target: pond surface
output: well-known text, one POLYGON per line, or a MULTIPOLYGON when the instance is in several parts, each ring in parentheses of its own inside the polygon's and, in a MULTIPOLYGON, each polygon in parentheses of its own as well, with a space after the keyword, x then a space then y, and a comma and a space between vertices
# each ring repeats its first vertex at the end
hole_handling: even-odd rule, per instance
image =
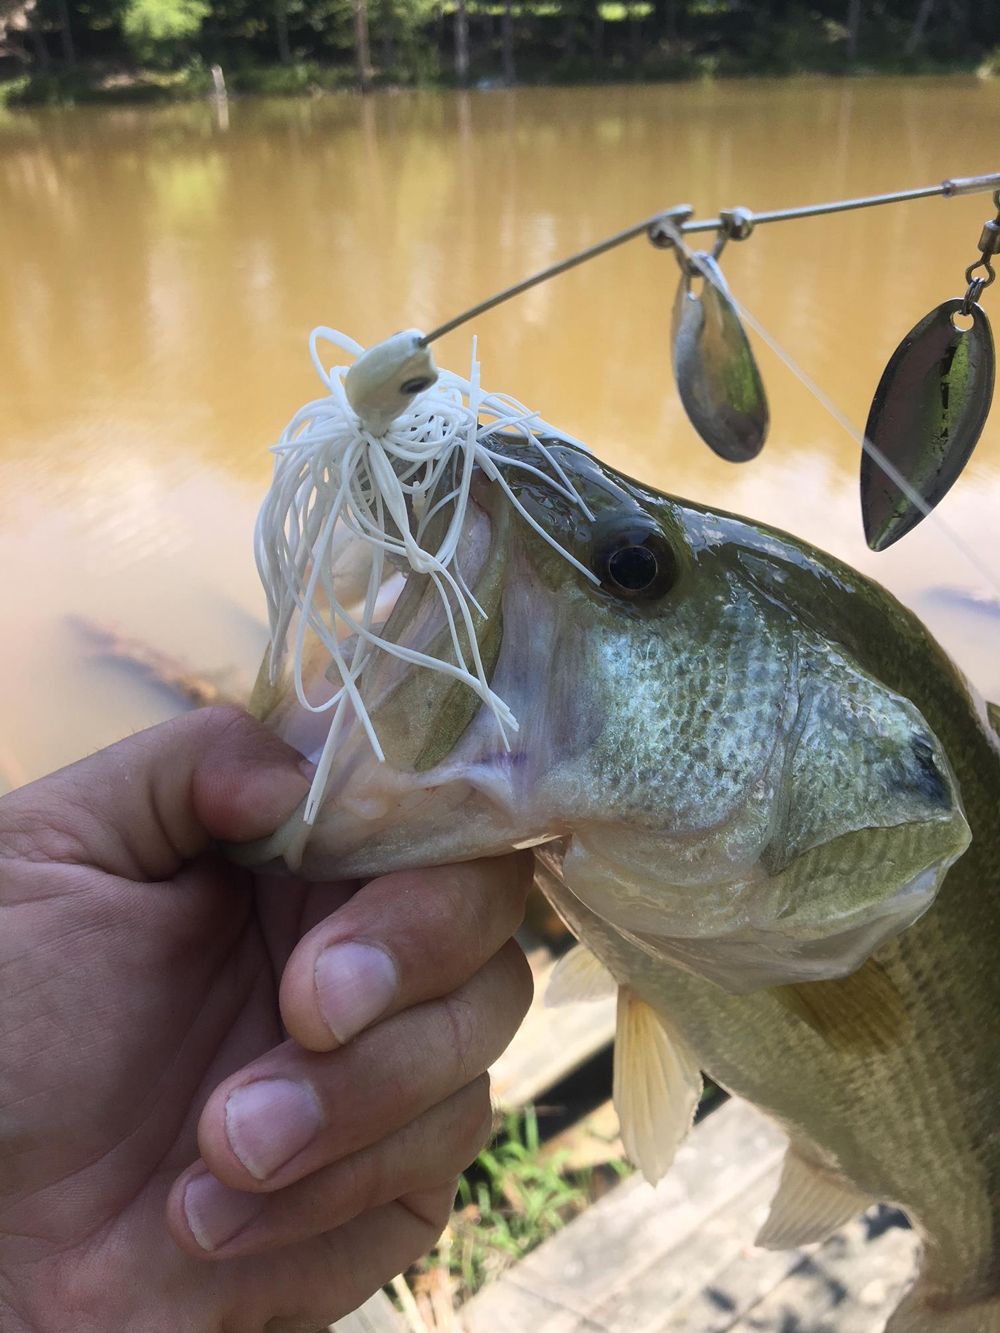
MULTIPOLYGON (((177 699, 96 654, 80 621, 100 621, 207 671, 236 670, 251 679, 267 638, 251 549, 252 520, 270 477, 269 447, 297 406, 318 393, 305 345, 311 327, 325 322, 368 344, 406 326, 430 327, 492 291, 658 209, 686 200, 704 217, 733 204, 760 210, 921 185, 998 168, 981 127, 998 123, 1000 84, 940 79, 713 83, 655 87, 400 94, 290 102, 233 102, 225 130, 210 106, 10 113, 0 121, 0 569, 4 652, 0 656, 0 767, 16 780, 34 776, 177 710, 177 699)), ((477 320, 484 383, 526 401, 613 463, 666 490, 790 528, 879 578, 922 614, 984 692, 1000 695, 1000 600, 932 522, 880 557, 863 546, 857 498, 857 446, 766 347, 757 347, 772 406, 772 434, 762 458, 740 468, 714 458, 693 433, 675 396, 669 366, 669 325, 678 270, 672 257, 638 240, 477 320)), ((855 423, 863 426, 874 385, 899 338, 940 300, 959 295, 990 200, 986 196, 911 204, 765 228, 723 256, 733 291, 855 423)), ((938 511, 1000 576, 1000 410, 995 412, 969 470, 938 511)), ((471 352, 468 328, 437 345, 439 363, 465 373, 471 352)), ((1000 317, 1000 294, 989 292, 984 306, 1000 317)))

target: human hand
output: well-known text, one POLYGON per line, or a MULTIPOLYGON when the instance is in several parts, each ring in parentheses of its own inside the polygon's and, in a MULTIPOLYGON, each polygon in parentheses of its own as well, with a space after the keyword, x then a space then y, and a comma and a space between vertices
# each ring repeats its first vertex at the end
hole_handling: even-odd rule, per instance
POLYGON ((300 801, 308 785, 295 752, 236 709, 208 709, 148 730, 0 800, 0 1328, 10 1333, 190 1333, 306 1333, 345 1315, 431 1245, 446 1222, 458 1176, 489 1136, 488 1066, 510 1040, 530 1000, 530 973, 511 935, 520 920, 530 876, 524 857, 387 876, 363 887, 256 878, 221 859, 210 842, 266 837, 300 801))

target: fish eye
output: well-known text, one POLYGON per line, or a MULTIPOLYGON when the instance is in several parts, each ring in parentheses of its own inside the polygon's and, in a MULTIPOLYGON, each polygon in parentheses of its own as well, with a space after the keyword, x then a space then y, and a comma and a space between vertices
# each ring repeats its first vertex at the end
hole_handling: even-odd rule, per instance
POLYGON ((432 378, 426 377, 417 377, 408 380, 400 385, 400 392, 407 395, 414 395, 424 391, 434 382, 432 378))
POLYGON ((593 567, 606 591, 626 600, 645 600, 663 596, 675 583, 678 573, 677 560, 669 544, 658 529, 633 523, 603 537, 595 546, 593 567))

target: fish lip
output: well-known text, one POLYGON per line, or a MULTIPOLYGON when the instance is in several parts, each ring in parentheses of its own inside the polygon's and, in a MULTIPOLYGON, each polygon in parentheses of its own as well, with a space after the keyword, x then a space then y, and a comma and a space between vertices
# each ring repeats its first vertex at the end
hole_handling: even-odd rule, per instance
MULTIPOLYGON (((371 715, 390 762, 384 767, 377 765, 364 737, 355 726, 332 775, 315 852, 306 844, 301 867, 307 876, 349 877, 511 852, 521 843, 547 841, 567 832, 547 805, 532 802, 536 776, 546 770, 563 741, 553 733, 547 706, 548 686, 541 683, 549 631, 539 636, 539 620, 556 632, 552 613, 538 611, 554 594, 535 578, 533 561, 518 541, 517 528, 499 506, 511 506, 507 495, 479 469, 471 481, 463 534, 477 526, 476 541, 483 560, 465 570, 471 588, 492 559, 504 561, 501 600, 497 609, 505 630, 491 681, 523 726, 510 736, 511 750, 503 748, 490 708, 481 703, 449 749, 422 771, 395 750, 395 737, 404 735, 400 714, 385 713, 386 733, 381 732, 377 707, 371 715), (496 529, 500 519, 508 530, 496 529)), ((424 736, 423 711, 411 727, 424 736)), ((425 670, 407 665, 406 673, 425 670)))
MULTIPOLYGON (((489 518, 491 526, 495 518, 498 504, 510 502, 500 486, 490 478, 481 465, 477 464, 473 470, 469 486, 469 508, 474 508, 489 518)), ((466 536, 466 524, 463 518, 463 528, 460 541, 466 536)))

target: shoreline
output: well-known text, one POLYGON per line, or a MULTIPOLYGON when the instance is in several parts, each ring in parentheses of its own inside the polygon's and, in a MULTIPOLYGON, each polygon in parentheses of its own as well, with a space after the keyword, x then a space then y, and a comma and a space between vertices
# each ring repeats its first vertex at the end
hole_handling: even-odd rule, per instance
MULTIPOLYGON (((1000 54, 983 62, 942 63, 918 61, 859 62, 848 67, 744 68, 728 61, 712 68, 692 57, 691 68, 643 69, 637 74, 625 68, 595 66, 566 78, 555 68, 546 78, 528 76, 508 85, 500 78, 471 79, 463 91, 472 92, 549 88, 645 86, 696 82, 810 78, 820 81, 877 78, 931 78, 968 77, 988 81, 1000 76, 1000 54)), ((0 77, 0 108, 27 109, 43 107, 163 105, 217 98, 211 67, 198 63, 176 71, 81 66, 74 70, 0 77)), ((405 80, 375 77, 366 93, 357 88, 354 66, 305 63, 289 65, 234 66, 225 72, 225 96, 234 99, 265 97, 310 99, 342 94, 361 96, 419 91, 462 91, 454 79, 442 77, 405 80)))

